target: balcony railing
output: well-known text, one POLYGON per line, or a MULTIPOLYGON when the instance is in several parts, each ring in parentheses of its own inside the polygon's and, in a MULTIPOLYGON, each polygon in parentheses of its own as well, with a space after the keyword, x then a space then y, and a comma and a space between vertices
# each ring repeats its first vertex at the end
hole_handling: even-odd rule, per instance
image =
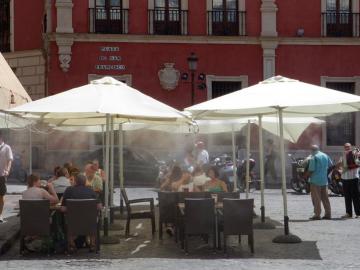
POLYGON ((187 11, 183 10, 175 9, 158 8, 153 10, 148 10, 148 30, 149 34, 162 35, 187 35, 187 24, 188 20, 187 15, 187 11))
POLYGON ((322 35, 330 37, 359 37, 359 13, 345 12, 336 12, 329 11, 322 14, 322 35))
POLYGON ((246 11, 230 10, 214 10, 212 11, 208 11, 208 35, 231 36, 246 36, 246 11))
POLYGON ((89 25, 90 27, 89 32, 92 33, 115 34, 128 34, 128 9, 111 8, 113 9, 97 8, 90 8, 89 11, 89 25))

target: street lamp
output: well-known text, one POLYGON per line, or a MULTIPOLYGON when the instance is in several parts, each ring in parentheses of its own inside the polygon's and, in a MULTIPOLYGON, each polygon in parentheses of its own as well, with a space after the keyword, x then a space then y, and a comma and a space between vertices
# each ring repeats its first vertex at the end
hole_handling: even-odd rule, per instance
POLYGON ((189 69, 191 73, 191 105, 194 105, 194 101, 195 87, 195 79, 194 81, 195 74, 196 69, 197 71, 197 66, 198 58, 195 54, 195 53, 192 52, 190 56, 187 58, 189 69))

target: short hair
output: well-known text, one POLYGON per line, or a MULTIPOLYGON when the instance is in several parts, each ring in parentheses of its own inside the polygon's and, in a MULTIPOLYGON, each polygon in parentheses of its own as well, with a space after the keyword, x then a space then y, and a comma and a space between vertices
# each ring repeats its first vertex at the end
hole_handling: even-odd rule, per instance
POLYGON ((69 175, 72 176, 76 177, 80 172, 80 170, 78 168, 74 167, 72 167, 69 171, 69 175))
POLYGON ((66 176, 68 173, 68 169, 65 167, 60 168, 57 172, 57 176, 59 177, 66 176))
POLYGON ((54 171, 53 171, 55 176, 58 176, 58 171, 62 168, 60 166, 56 166, 54 169, 54 171))
POLYGON ((33 187, 36 182, 40 180, 40 176, 37 174, 32 174, 27 177, 27 181, 28 187, 33 187))
POLYGON ((311 150, 315 152, 318 151, 319 151, 319 146, 315 144, 311 145, 311 150))
POLYGON ((81 174, 77 174, 75 178, 75 181, 76 185, 85 186, 86 182, 86 178, 85 175, 81 174))

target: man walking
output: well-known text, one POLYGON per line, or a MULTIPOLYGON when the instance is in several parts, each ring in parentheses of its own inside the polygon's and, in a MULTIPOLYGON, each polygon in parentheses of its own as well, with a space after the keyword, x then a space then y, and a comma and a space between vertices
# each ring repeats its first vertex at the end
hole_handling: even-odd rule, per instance
POLYGON ((11 168, 13 157, 12 151, 9 145, 5 144, 2 134, 0 130, 0 224, 4 222, 2 215, 2 213, 4 205, 4 197, 7 191, 6 184, 6 180, 11 168))
POLYGON ((308 169, 310 176, 309 180, 310 182, 310 188, 312 201, 314 209, 314 215, 309 219, 313 220, 317 220, 321 219, 320 214, 321 214, 321 201, 325 210, 325 214, 322 219, 331 219, 331 208, 328 196, 328 189, 327 191, 328 179, 327 172, 329 167, 332 166, 332 162, 330 158, 324 153, 320 151, 318 145, 311 145, 312 154, 309 163, 309 169, 308 169))
POLYGON ((358 171, 360 163, 357 157, 353 152, 352 147, 350 143, 346 143, 344 146, 344 151, 343 156, 340 161, 340 165, 342 168, 342 172, 341 177, 343 185, 346 213, 342 218, 352 218, 352 203, 354 206, 355 216, 356 218, 360 216, 360 200, 358 184, 359 179, 359 175, 358 171))

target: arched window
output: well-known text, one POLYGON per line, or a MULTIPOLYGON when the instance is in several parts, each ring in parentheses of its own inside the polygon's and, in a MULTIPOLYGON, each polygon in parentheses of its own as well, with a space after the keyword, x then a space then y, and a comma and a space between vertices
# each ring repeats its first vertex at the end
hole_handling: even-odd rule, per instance
POLYGON ((9 52, 10 50, 10 0, 0 0, 0 52, 9 52))
POLYGON ((326 0, 326 30, 327 36, 353 36, 353 20, 359 20, 358 14, 352 13, 352 0, 326 0))
POLYGON ((94 32, 97 33, 121 34, 125 34, 127 32, 127 28, 125 24, 127 21, 127 10, 124 10, 122 4, 122 0, 94 0, 95 4, 93 13, 94 19, 94 32))

